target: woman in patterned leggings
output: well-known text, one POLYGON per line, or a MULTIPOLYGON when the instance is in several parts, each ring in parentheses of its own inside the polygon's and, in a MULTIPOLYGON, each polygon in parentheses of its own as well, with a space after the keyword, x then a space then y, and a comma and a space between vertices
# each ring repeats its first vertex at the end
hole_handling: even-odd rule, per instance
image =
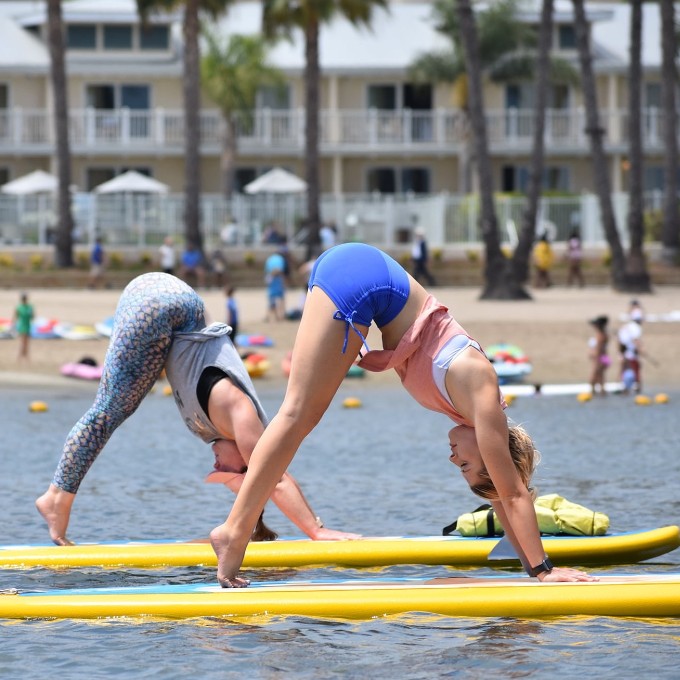
MULTIPOLYGON (((164 273, 149 273, 136 278, 125 289, 117 306, 111 339, 94 403, 69 432, 50 487, 36 502, 36 507, 47 523, 51 539, 58 545, 72 544, 66 536, 72 506, 82 480, 114 431, 134 413, 166 367, 176 402, 184 421, 192 432, 214 446, 215 471, 208 480, 222 482, 235 492, 240 488, 251 452, 268 421, 247 373, 228 335, 229 327, 224 324, 206 326, 204 304, 196 292, 178 278, 164 273)), ((271 498, 288 517, 311 538, 329 540, 356 536, 327 529, 312 510, 294 479, 286 473, 271 498)), ((276 538, 275 534, 266 528, 261 519, 255 534, 260 538, 276 538)))

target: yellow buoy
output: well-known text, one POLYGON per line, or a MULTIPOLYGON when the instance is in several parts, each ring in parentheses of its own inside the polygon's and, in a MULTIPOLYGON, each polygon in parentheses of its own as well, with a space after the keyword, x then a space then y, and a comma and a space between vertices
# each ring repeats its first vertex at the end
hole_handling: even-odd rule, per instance
POLYGON ((667 394, 663 393, 660 393, 656 395, 654 399, 655 403, 660 404, 665 404, 669 402, 669 398, 667 394))
POLYGON ((362 404, 361 400, 355 397, 347 397, 343 402, 343 408, 359 408, 362 404))
POLYGON ((32 401, 29 406, 29 412, 45 412, 49 409, 46 403, 42 401, 32 401))
POLYGON ((172 396, 173 393, 172 388, 170 385, 165 385, 163 389, 163 395, 166 396, 172 396))
POLYGON ((593 394, 584 392, 577 395, 577 400, 580 402, 584 403, 589 401, 592 399, 592 395, 593 394))
POLYGON ((637 395, 634 400, 636 404, 641 405, 647 405, 651 404, 651 400, 648 396, 644 395, 637 395))

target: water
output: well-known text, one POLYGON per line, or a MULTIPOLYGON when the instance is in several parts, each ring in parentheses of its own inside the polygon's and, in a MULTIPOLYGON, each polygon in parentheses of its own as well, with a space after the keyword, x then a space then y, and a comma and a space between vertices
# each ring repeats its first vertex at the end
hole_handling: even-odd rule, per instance
MULTIPOLYGON (((676 678, 680 636, 680 620, 567 617, 547 620, 463 619, 413 614, 358 622, 319 621, 300 617, 238 622, 209 619, 185 621, 29 621, 0 623, 0 677, 40 678, 61 675, 70 679, 114 677, 155 678, 275 678, 294 674, 296 678, 482 678, 503 676, 541 679, 546 676, 614 678, 641 677, 676 678)), ((304 443, 291 467, 314 508, 328 526, 371 535, 439 535, 442 527, 479 504, 448 460, 447 419, 419 408, 401 389, 374 385, 367 381, 346 381, 319 428, 304 443), (343 398, 357 395, 364 405, 359 409, 342 409, 343 398)), ((680 392, 671 390, 669 405, 637 406, 630 397, 611 396, 582 405, 573 396, 519 398, 508 413, 531 432, 544 457, 535 480, 539 493, 556 493, 609 515, 612 530, 644 529, 680 521, 677 417, 680 392)), ((76 541, 203 537, 226 516, 233 497, 225 488, 201 483, 213 463, 211 450, 184 430, 172 400, 159 391, 149 396, 135 415, 115 434, 86 479, 77 498, 69 532, 76 541)), ((0 390, 4 437, 0 455, 0 543, 44 543, 48 537, 32 502, 47 486, 67 431, 90 403, 93 391, 80 387, 73 391, 0 390), (29 413, 28 404, 38 398, 49 404, 47 413, 29 413)), ((213 581, 213 568, 149 570, 0 570, 0 588, 32 589, 213 581)), ((277 570, 248 573, 251 578, 262 579, 365 575, 366 571, 327 569, 308 571, 277 570)), ((614 568, 618 572, 679 571, 680 550, 646 563, 614 568)), ((443 567, 402 566, 373 571, 382 576, 440 576, 454 571, 443 567)), ((268 523, 283 535, 295 535, 298 531, 270 504, 266 513, 268 523)), ((257 383, 268 411, 275 412, 283 393, 265 383, 257 383)))

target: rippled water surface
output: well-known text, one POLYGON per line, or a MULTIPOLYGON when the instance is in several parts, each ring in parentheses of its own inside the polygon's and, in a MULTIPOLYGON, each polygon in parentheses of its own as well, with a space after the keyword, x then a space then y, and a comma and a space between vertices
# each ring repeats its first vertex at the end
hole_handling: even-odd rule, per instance
MULTIPOLYGON (((0 623, 0 677, 129 678, 276 678, 294 674, 296 678, 455 678, 636 677, 678 678, 680 620, 563 617, 546 620, 461 619, 416 614, 361 622, 333 622, 294 618, 233 622, 211 619, 184 621, 29 621, 0 623)), ((401 389, 371 385, 370 380, 345 383, 322 423, 304 443, 291 467, 316 511, 328 526, 371 535, 439 535, 442 527, 479 504, 448 460, 447 419, 419 408, 401 389), (349 395, 361 398, 362 409, 342 409, 342 400, 349 395)), ((531 432, 544 455, 536 480, 539 493, 556 493, 610 515, 612 531, 640 529, 680 522, 680 437, 678 433, 680 393, 671 391, 669 405, 637 406, 630 397, 611 396, 584 404, 571 397, 517 398, 508 413, 531 432)), ((74 507, 69 536, 76 541, 203 537, 227 515, 232 497, 226 489, 201 482, 213 463, 210 449, 185 431, 172 401, 159 391, 149 396, 137 413, 115 434, 85 480, 74 507)), ((94 390, 79 387, 72 392, 4 388, 0 395, 4 439, 0 451, 0 543, 44 543, 48 536, 32 504, 49 482, 67 431, 90 403, 94 390), (36 398, 48 402, 47 413, 29 413, 28 404, 36 398)), ((0 570, 0 588, 32 589, 213 581, 213 569, 153 570, 0 570)), ((613 568, 631 572, 680 570, 679 550, 646 563, 613 568)), ((403 566, 377 570, 380 575, 430 577, 453 573, 444 567, 403 566)), ((297 530, 271 505, 267 510, 268 522, 282 535, 297 535, 297 530)), ((257 383, 269 413, 276 411, 283 393, 265 383, 257 383)), ((366 576, 366 572, 326 568, 303 573, 308 577, 366 576)), ((250 572, 255 579, 300 577, 301 571, 250 572)))

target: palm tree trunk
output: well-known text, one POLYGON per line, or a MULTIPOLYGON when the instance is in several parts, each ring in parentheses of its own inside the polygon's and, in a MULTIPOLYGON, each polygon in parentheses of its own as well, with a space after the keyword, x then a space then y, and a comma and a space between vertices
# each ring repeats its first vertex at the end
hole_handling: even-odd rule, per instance
POLYGON ((476 25, 470 0, 457 0, 457 12, 460 25, 463 50, 468 74, 470 116, 473 134, 473 141, 480 186, 480 225, 486 250, 485 277, 485 285, 480 299, 529 299, 529 295, 516 279, 510 262, 501 251, 497 219, 495 211, 491 162, 488 150, 487 131, 482 92, 481 67, 476 25))
POLYGON ((630 142, 629 151, 629 199, 628 228, 630 236, 630 247, 627 257, 625 277, 626 290, 633 292, 650 292, 651 288, 649 275, 647 271, 643 250, 644 219, 643 214, 643 159, 641 113, 642 68, 641 63, 642 37, 642 0, 631 0, 630 51, 629 82, 629 127, 628 134, 630 142))
POLYGON ((72 235, 74 224, 71 209, 71 162, 68 117, 68 102, 65 59, 64 34, 60 0, 48 0, 48 17, 49 47, 51 62, 51 80, 54 103, 53 118, 54 122, 58 173, 58 222, 56 238, 55 263, 57 267, 64 268, 73 266, 73 248, 72 235))
POLYGON ((611 252, 612 259, 611 266, 612 284, 615 289, 620 289, 624 286, 625 258, 617 228, 611 197, 611 190, 608 167, 603 144, 604 129, 600 123, 595 80, 593 70, 589 31, 584 6, 584 0, 573 0, 576 40, 581 68, 583 91, 586 113, 586 132, 590 139, 595 189, 598 196, 604 230, 611 252))
POLYGON ((320 244, 320 208, 319 203, 320 197, 319 158, 319 99, 320 77, 319 50, 319 24, 317 19, 311 19, 306 28, 305 59, 305 122, 306 126, 305 145, 307 196, 307 256, 310 260, 317 252, 320 244))
POLYGON ((517 247, 513 256, 513 267, 519 281, 526 282, 529 277, 529 260, 536 233, 535 227, 542 188, 544 164, 544 142, 545 122, 550 64, 550 50, 553 26, 553 0, 543 0, 539 34, 535 94, 536 92, 532 157, 527 194, 527 203, 523 218, 523 223, 517 247))
POLYGON ((200 28, 199 15, 200 0, 187 0, 185 10, 183 27, 184 37, 184 70, 183 79, 184 101, 185 138, 185 237, 187 245, 191 244, 203 253, 203 241, 201 227, 200 204, 201 179, 200 170, 200 68, 199 35, 200 28))
POLYGON ((664 119, 665 175, 665 187, 663 213, 662 242, 662 257, 668 264, 678 264, 678 254, 680 250, 680 227, 678 213, 677 180, 678 176, 678 154, 677 133, 676 90, 678 81, 675 60, 677 49, 674 0, 660 0, 661 13, 662 67, 662 90, 664 119))

